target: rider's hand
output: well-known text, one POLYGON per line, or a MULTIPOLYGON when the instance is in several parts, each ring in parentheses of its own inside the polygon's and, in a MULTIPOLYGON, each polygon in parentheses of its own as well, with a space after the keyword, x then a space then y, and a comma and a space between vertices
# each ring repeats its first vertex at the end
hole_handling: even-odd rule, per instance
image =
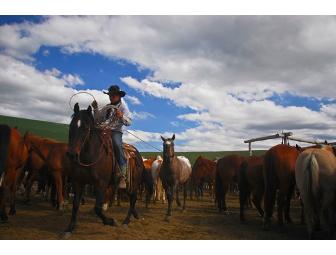
POLYGON ((98 107, 97 101, 95 99, 91 104, 91 106, 95 109, 99 108, 98 107))
POLYGON ((122 118, 123 117, 123 113, 119 110, 117 109, 116 108, 115 113, 118 118, 122 118))

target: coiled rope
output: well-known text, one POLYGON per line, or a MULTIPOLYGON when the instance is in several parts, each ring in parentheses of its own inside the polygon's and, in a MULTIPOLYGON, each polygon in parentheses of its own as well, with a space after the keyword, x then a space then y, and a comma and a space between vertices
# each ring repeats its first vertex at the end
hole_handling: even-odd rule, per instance
MULTIPOLYGON (((85 94, 90 95, 93 99, 93 100, 97 102, 97 101, 93 94, 90 93, 86 91, 79 91, 71 96, 69 100, 69 106, 72 111, 73 109, 73 107, 71 103, 73 98, 78 95, 81 94, 85 94)), ((153 148, 159 152, 162 152, 162 150, 145 141, 133 133, 127 130, 125 130, 125 131, 139 140, 145 144, 153 148)), ((111 108, 116 108, 113 106, 111 106, 111 108)), ((98 108, 98 110, 102 109, 103 108, 98 108)))

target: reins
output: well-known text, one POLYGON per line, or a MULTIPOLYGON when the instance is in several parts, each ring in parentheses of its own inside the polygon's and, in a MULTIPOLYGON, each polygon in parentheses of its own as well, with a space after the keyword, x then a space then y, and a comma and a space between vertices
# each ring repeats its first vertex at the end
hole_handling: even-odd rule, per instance
POLYGON ((102 149, 104 145, 103 139, 102 139, 100 134, 98 135, 100 140, 101 140, 101 145, 99 151, 99 156, 97 160, 91 163, 86 164, 86 163, 81 162, 80 157, 82 149, 91 132, 91 128, 89 126, 89 129, 86 135, 84 140, 81 145, 80 148, 78 156, 78 161, 77 163, 81 166, 85 167, 89 167, 94 165, 98 163, 102 156, 102 149))

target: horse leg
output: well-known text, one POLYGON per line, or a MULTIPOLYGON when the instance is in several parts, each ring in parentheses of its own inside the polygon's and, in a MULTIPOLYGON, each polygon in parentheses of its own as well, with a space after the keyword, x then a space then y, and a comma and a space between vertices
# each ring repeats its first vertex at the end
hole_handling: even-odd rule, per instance
POLYGON ((0 187, 0 220, 1 218, 2 222, 6 222, 8 221, 8 217, 6 212, 6 208, 7 192, 7 187, 4 185, 0 187))
POLYGON ((166 220, 169 221, 169 217, 170 218, 172 214, 172 210, 173 196, 174 193, 173 188, 172 186, 167 186, 165 189, 166 194, 168 202, 168 207, 166 216, 166 220))
POLYGON ((291 187, 286 197, 285 206, 285 220, 287 224, 291 224, 292 222, 292 220, 290 216, 290 202, 294 193, 295 186, 294 186, 292 187, 291 187))
POLYGON ((112 218, 107 218, 104 214, 102 209, 104 200, 104 198, 106 187, 102 188, 103 187, 96 187, 96 195, 95 212, 97 216, 101 219, 104 225, 116 226, 117 225, 115 220, 112 218))
POLYGON ((13 174, 10 187, 10 206, 9 215, 15 215, 16 213, 16 208, 15 204, 16 198, 16 191, 18 178, 20 177, 23 167, 20 168, 15 170, 15 172, 13 172, 13 174))
POLYGON ((139 218, 138 214, 135 208, 135 206, 137 199, 137 192, 131 192, 129 196, 130 196, 130 203, 128 212, 126 217, 123 222, 124 225, 128 225, 130 223, 130 219, 132 215, 137 219, 139 218))
POLYGON ((264 230, 268 230, 270 226, 271 216, 272 218, 274 205, 275 203, 276 189, 267 185, 266 186, 265 190, 264 203, 264 210, 265 210, 263 222, 263 228, 264 230))
POLYGON ((53 171, 55 186, 56 187, 57 199, 58 208, 56 209, 63 211, 64 209, 63 189, 63 185, 62 174, 60 171, 53 171))
POLYGON ((222 204, 222 208, 224 212, 227 212, 226 197, 226 195, 228 191, 229 187, 228 185, 224 185, 223 193, 222 204))
POLYGON ((184 194, 183 205, 182 209, 184 212, 186 208, 186 204, 187 192, 187 185, 186 182, 183 186, 183 196, 184 194))
POLYGON ((122 190, 118 188, 117 193, 117 206, 120 207, 121 205, 121 198, 122 192, 121 194, 122 190))
POLYGON ((277 212, 278 224, 280 227, 283 226, 284 222, 283 221, 283 215, 285 200, 286 195, 280 190, 278 193, 277 202, 277 212))
POLYGON ((253 194, 252 201, 256 208, 260 216, 263 217, 264 215, 264 211, 261 206, 261 203, 263 195, 263 188, 257 188, 255 192, 253 194))
POLYGON ((332 190, 328 191, 324 191, 323 194, 323 198, 322 203, 320 216, 322 228, 326 230, 327 236, 327 238, 331 238, 333 234, 334 225, 333 216, 334 218, 333 211, 333 206, 335 198, 334 192, 335 191, 332 190))
POLYGON ((245 214, 244 216, 245 207, 247 199, 249 193, 246 188, 242 187, 241 188, 239 193, 240 209, 240 218, 241 222, 245 222, 245 214))
POLYGON ((176 190, 175 194, 176 192, 176 203, 178 207, 181 207, 181 205, 179 197, 179 186, 178 186, 175 188, 176 190))
POLYGON ((58 204, 56 198, 56 188, 54 183, 51 183, 50 186, 50 201, 52 205, 54 208, 58 208, 58 204))
POLYGON ((75 228, 76 227, 78 210, 80 206, 80 203, 83 192, 83 185, 79 184, 75 183, 77 184, 73 184, 73 189, 74 193, 73 204, 71 220, 68 226, 62 235, 66 238, 71 235, 71 234, 75 228))

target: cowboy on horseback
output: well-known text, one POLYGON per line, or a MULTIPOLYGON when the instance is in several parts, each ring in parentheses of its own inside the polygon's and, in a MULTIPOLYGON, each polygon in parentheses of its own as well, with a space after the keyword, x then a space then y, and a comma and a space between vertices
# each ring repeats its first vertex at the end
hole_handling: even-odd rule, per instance
POLYGON ((119 187, 126 187, 127 177, 127 162, 124 154, 123 147, 122 137, 123 133, 123 126, 130 126, 132 122, 131 114, 126 104, 122 99, 126 94, 124 91, 120 90, 119 86, 115 85, 109 86, 108 92, 103 93, 108 95, 111 103, 99 110, 98 107, 98 103, 94 100, 91 104, 94 110, 94 115, 95 123, 101 123, 103 124, 112 131, 112 140, 115 153, 119 166, 120 170, 121 178, 120 177, 119 187))

